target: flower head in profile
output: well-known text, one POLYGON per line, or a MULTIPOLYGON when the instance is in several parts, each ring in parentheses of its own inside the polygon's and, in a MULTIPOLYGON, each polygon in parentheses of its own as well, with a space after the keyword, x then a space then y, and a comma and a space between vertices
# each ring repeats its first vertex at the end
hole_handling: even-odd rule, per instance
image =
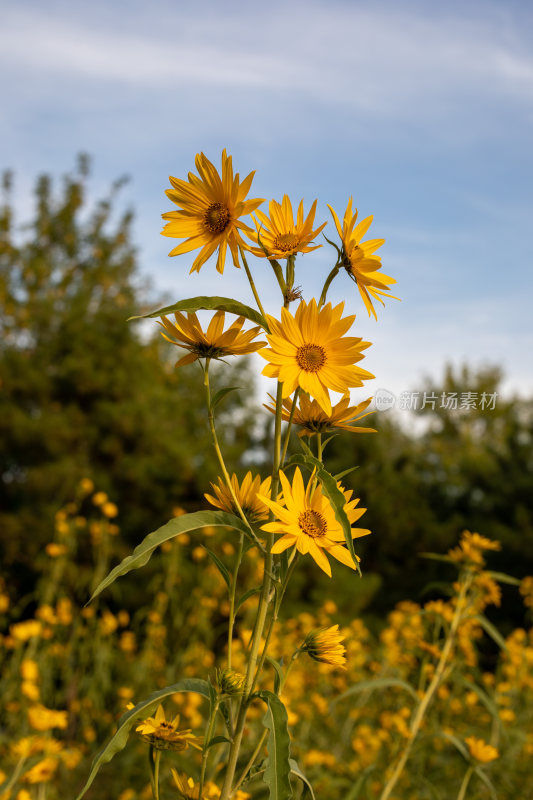
POLYGON ((329 389, 345 394, 350 387, 363 386, 363 381, 375 377, 371 373, 355 365, 364 357, 362 351, 371 344, 358 337, 344 336, 355 320, 355 315, 342 317, 344 302, 332 307, 330 302, 319 310, 314 299, 308 304, 302 299, 294 316, 284 307, 281 312, 281 322, 267 315, 267 319, 271 332, 267 337, 270 348, 259 351, 260 355, 269 362, 262 372, 265 376, 277 378, 283 385, 283 398, 289 397, 298 386, 315 399, 326 414, 331 416, 332 410, 329 389))
POLYGON ((171 189, 166 191, 167 197, 181 209, 161 215, 168 221, 161 233, 166 236, 186 240, 169 252, 170 257, 202 248, 192 264, 191 272, 198 271, 213 253, 218 250, 217 270, 223 274, 228 245, 235 266, 239 268, 238 247, 249 248, 241 236, 241 231, 248 234, 253 230, 241 221, 241 217, 249 215, 262 203, 263 199, 246 199, 255 173, 251 172, 241 183, 238 173, 233 175, 232 159, 223 149, 221 176, 203 153, 197 154, 195 161, 198 174, 189 173, 187 181, 170 177, 171 189))
POLYGON ((242 355, 254 352, 264 347, 265 341, 253 341, 261 329, 258 326, 242 332, 245 317, 238 317, 224 332, 225 311, 217 311, 204 332, 195 313, 187 313, 187 316, 179 312, 175 312, 175 324, 163 315, 159 323, 169 335, 162 332, 163 337, 171 343, 190 351, 175 363, 177 367, 192 363, 200 358, 219 359, 231 355, 242 355))
MULTIPOLYGON (((221 792, 219 788, 211 781, 204 782, 201 798, 200 795, 200 784, 195 782, 192 778, 182 774, 180 775, 175 769, 171 769, 173 778, 178 791, 179 800, 219 800, 221 792)), ((251 795, 238 789, 231 797, 235 800, 249 800, 251 795)))
MULTIPOLYGON (((331 577, 331 567, 327 557, 329 555, 355 570, 357 566, 346 546, 344 532, 335 515, 333 507, 319 484, 312 477, 305 488, 300 470, 296 467, 292 485, 281 470, 280 479, 283 493, 281 502, 276 502, 265 496, 259 496, 260 500, 275 514, 276 520, 265 524, 261 527, 267 531, 282 535, 273 546, 271 552, 277 554, 294 546, 302 554, 310 554, 321 569, 331 577)), ((346 500, 344 510, 351 525, 363 515, 366 509, 357 507, 359 499, 351 500, 352 490, 342 490, 346 500)), ((358 538, 370 534, 369 529, 352 528, 352 538, 358 538)))
POLYGON ((31 784, 39 784, 49 782, 53 777, 59 764, 59 759, 52 757, 46 757, 29 769, 24 776, 25 781, 31 784))
MULTIPOLYGON (((294 424, 301 426, 298 436, 312 436, 318 433, 326 433, 337 429, 357 433, 366 433, 377 432, 372 428, 356 426, 350 423, 358 421, 373 412, 362 413, 369 405, 373 398, 369 398, 354 406, 350 406, 350 398, 348 392, 332 409, 331 414, 327 414, 315 400, 311 400, 305 393, 300 393, 297 404, 293 412, 294 401, 290 398, 283 399, 282 419, 287 422, 292 417, 294 424)), ((275 415, 275 399, 270 395, 272 403, 263 405, 268 410, 275 415)))
POLYGON ((143 739, 149 743, 156 749, 171 749, 177 751, 181 751, 185 750, 190 746, 196 749, 201 750, 203 746, 203 739, 192 734, 191 729, 178 730, 179 714, 172 720, 166 720, 164 709, 162 705, 159 705, 154 716, 146 719, 139 724, 136 729, 143 739))
POLYGON ((217 671, 217 684, 221 693, 229 695, 239 695, 243 693, 246 680, 244 675, 230 668, 226 668, 217 671))
POLYGON ((313 229, 317 203, 316 199, 304 221, 303 199, 300 203, 295 222, 292 206, 288 196, 284 195, 281 205, 273 199, 269 205, 269 216, 258 210, 253 218, 257 229, 257 234, 250 234, 250 238, 260 245, 260 249, 252 249, 255 255, 265 257, 286 258, 297 253, 307 253, 323 245, 310 245, 327 223, 324 223, 314 230, 313 229))
POLYGON ((468 746, 469 751, 472 758, 481 763, 488 763, 499 758, 499 753, 497 749, 480 739, 473 737, 465 737, 465 742, 468 746))
MULTIPOLYGON (((268 514, 263 503, 256 498, 258 494, 270 496, 271 477, 267 477, 263 482, 258 474, 252 478, 252 473, 248 471, 240 485, 236 475, 232 474, 230 481, 236 497, 246 517, 252 524, 267 518, 268 514)), ((233 497, 224 479, 219 477, 216 484, 211 483, 212 488, 215 496, 205 493, 205 497, 211 505, 223 511, 234 513, 238 513, 233 497)))
POLYGON ((334 666, 345 668, 346 663, 345 648, 342 643, 345 637, 339 631, 339 625, 337 624, 329 628, 310 632, 299 650, 305 652, 314 660, 334 666))
POLYGON ((350 198, 344 215, 342 227, 336 213, 332 207, 328 205, 342 243, 342 254, 346 271, 356 283, 369 315, 373 315, 378 320, 372 300, 376 300, 384 306, 383 296, 398 299, 389 294, 390 284, 396 284, 395 279, 380 272, 381 266, 381 258, 374 254, 376 250, 383 245, 384 239, 368 240, 364 242, 362 240, 373 220, 372 216, 367 217, 356 225, 357 217, 357 210, 352 211, 352 198, 350 198))

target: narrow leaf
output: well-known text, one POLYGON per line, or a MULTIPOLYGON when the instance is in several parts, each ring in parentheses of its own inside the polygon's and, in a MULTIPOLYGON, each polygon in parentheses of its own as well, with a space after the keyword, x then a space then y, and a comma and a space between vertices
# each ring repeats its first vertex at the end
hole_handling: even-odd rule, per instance
POLYGON ((289 759, 289 763, 291 768, 291 773, 297 776, 304 785, 304 792, 306 788, 307 790, 306 794, 310 794, 311 800, 316 800, 314 792, 311 784, 307 778, 301 770, 297 762, 293 759, 289 759))
POLYGON ((239 599, 236 604, 235 609, 235 614, 248 599, 254 595, 261 593, 261 589, 256 587, 246 591, 239 599))
POLYGON ((487 573, 490 577, 499 582, 511 585, 518 586, 521 584, 521 580, 503 573, 494 571, 488 571, 487 573))
POLYGON ((474 769, 474 773, 488 788, 490 793, 493 800, 498 800, 498 798, 495 787, 483 770, 480 766, 479 766, 474 769))
POLYGON ((366 691, 372 691, 380 689, 391 688, 401 688, 408 692, 415 700, 418 705, 419 698, 414 688, 408 683, 400 679, 390 678, 377 678, 368 680, 361 681, 350 688, 332 702, 336 703, 351 695, 366 691))
POLYGON ((218 404, 229 394, 234 391, 240 390, 240 387, 225 387, 216 392, 212 398, 210 406, 212 412, 218 404))
POLYGON ((206 547, 202 546, 206 551, 213 562, 218 569, 226 584, 229 590, 231 587, 231 578, 230 574, 228 570, 219 557, 213 551, 206 547))
POLYGON ((107 575, 95 590, 90 600, 92 600, 117 579, 134 569, 144 566, 150 559, 154 551, 160 544, 184 533, 200 529, 207 526, 232 528, 244 533, 249 536, 250 532, 247 526, 236 516, 227 512, 206 510, 183 515, 173 519, 155 531, 147 535, 143 541, 135 548, 132 554, 128 556, 107 575))
POLYGON ((290 740, 288 728, 288 716, 284 705, 280 699, 270 691, 262 690, 255 694, 267 703, 267 710, 262 722, 269 731, 267 750, 268 758, 263 780, 269 786, 269 800, 290 800, 293 795, 290 780, 291 767, 290 762, 290 740))
POLYGON ((334 476, 337 481, 341 480, 349 474, 359 469, 359 466, 355 466, 350 468, 349 468, 339 473, 334 476))
POLYGON ((275 694, 279 696, 279 690, 280 684, 283 679, 284 675, 282 667, 280 663, 271 657, 267 655, 266 659, 273 667, 275 671, 274 684, 275 694))
POLYGON ((452 559, 448 556, 434 553, 423 552, 418 554, 420 556, 427 559, 432 560, 440 561, 450 563, 452 563, 452 559))
POLYGON ((495 626, 483 615, 479 614, 475 618, 481 625, 485 631, 501 649, 507 651, 507 646, 502 636, 495 626))
POLYGON ((265 319, 258 311, 231 298, 221 297, 199 296, 182 300, 170 305, 147 314, 130 317, 128 321, 131 320, 145 318, 156 318, 176 312, 195 312, 199 310, 219 310, 234 314, 238 316, 242 316, 260 326, 269 332, 269 329, 265 319))
POLYGON ((225 743, 230 743, 231 745, 231 740, 228 738, 222 735, 217 735, 209 741, 210 742, 206 745, 205 750, 207 750, 213 746, 218 744, 225 743))
POLYGON ((136 722, 149 716, 164 698, 170 695, 181 692, 192 692, 200 694, 209 699, 208 685, 206 681, 198 679, 186 679, 153 693, 146 699, 137 704, 134 708, 128 711, 119 719, 117 731, 111 739, 97 754, 93 760, 88 778, 83 788, 77 796, 75 800, 81 800, 93 782, 98 772, 102 766, 112 760, 112 758, 126 746, 130 730, 136 722))

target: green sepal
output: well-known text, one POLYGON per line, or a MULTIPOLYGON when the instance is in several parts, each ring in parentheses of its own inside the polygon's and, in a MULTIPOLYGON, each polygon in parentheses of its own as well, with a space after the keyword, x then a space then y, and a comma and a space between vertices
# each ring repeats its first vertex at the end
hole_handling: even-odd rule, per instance
POLYGON ((119 720, 117 731, 111 739, 97 754, 93 760, 88 778, 80 793, 76 796, 76 800, 81 800, 92 784, 98 772, 102 766, 112 760, 112 758, 126 746, 130 731, 134 724, 141 719, 146 719, 156 708, 165 697, 180 692, 192 692, 200 694, 209 700, 209 689, 206 681, 199 679, 185 679, 151 694, 147 699, 140 702, 132 709, 126 712, 119 720))

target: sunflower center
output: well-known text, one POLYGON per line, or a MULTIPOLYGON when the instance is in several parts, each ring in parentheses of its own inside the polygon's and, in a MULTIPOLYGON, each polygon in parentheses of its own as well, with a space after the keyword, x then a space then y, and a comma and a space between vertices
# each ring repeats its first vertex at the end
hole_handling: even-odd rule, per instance
POLYGON ((283 252, 288 252, 294 249, 298 246, 299 242, 299 238, 296 234, 292 233, 286 233, 280 235, 275 239, 274 244, 275 249, 279 250, 283 252))
POLYGON ((326 350, 320 345, 308 343, 299 347, 296 352, 296 360, 300 368, 307 372, 317 372, 323 367, 326 361, 326 350))
POLYGON ((209 232, 216 234, 222 233, 228 225, 230 221, 230 213, 227 207, 222 204, 217 202, 210 205, 204 215, 204 223, 209 232))
POLYGON ((313 538, 316 538, 324 535, 327 530, 327 524, 326 520, 322 514, 315 510, 309 509, 301 513, 298 518, 298 524, 301 530, 307 535, 313 538))

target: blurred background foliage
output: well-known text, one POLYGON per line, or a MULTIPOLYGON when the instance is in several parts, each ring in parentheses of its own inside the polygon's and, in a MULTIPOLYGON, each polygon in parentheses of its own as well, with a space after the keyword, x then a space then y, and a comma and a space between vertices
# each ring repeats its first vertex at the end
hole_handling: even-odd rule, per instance
MULTIPOLYGON (((50 539, 55 513, 73 497, 81 478, 89 478, 120 507, 121 542, 126 554, 146 533, 167 521, 176 505, 191 510, 206 505, 202 495, 217 472, 205 422, 202 385, 198 365, 174 371, 175 355, 152 324, 126 323, 128 318, 163 305, 168 298, 155 297, 140 277, 132 234, 132 212, 117 213, 117 197, 124 180, 116 181, 105 199, 95 202, 88 193, 89 162, 81 156, 76 170, 59 185, 43 175, 36 182, 33 218, 22 227, 15 218, 9 174, 3 177, 4 198, 0 210, 0 424, 1 478, 0 539, 5 567, 24 593, 35 579, 35 560, 50 539)), ((533 400, 499 396, 494 410, 448 411, 439 407, 419 412, 417 430, 405 428, 391 412, 372 416, 379 435, 337 435, 327 447, 327 464, 334 473, 357 463, 361 467, 345 480, 368 508, 364 521, 374 534, 360 542, 365 580, 354 585, 347 570, 337 569, 340 609, 350 618, 361 610, 380 616, 403 597, 418 598, 428 581, 437 580, 441 567, 423 562, 418 554, 427 550, 443 552, 454 544, 460 531, 467 528, 503 542, 498 569, 520 577, 533 572, 533 525, 531 503, 533 492, 533 400)), ((241 473, 250 465, 262 470, 267 416, 259 416, 251 370, 245 359, 217 367, 218 384, 242 387, 225 400, 220 428, 229 467, 241 473)), ((447 367, 440 386, 428 381, 428 388, 435 393, 457 391, 500 392, 502 374, 499 368, 472 369, 447 367)), ((322 603, 328 591, 328 580, 302 570, 293 603, 302 610, 310 600, 322 603)), ((512 599, 500 613, 514 615, 512 599)))

